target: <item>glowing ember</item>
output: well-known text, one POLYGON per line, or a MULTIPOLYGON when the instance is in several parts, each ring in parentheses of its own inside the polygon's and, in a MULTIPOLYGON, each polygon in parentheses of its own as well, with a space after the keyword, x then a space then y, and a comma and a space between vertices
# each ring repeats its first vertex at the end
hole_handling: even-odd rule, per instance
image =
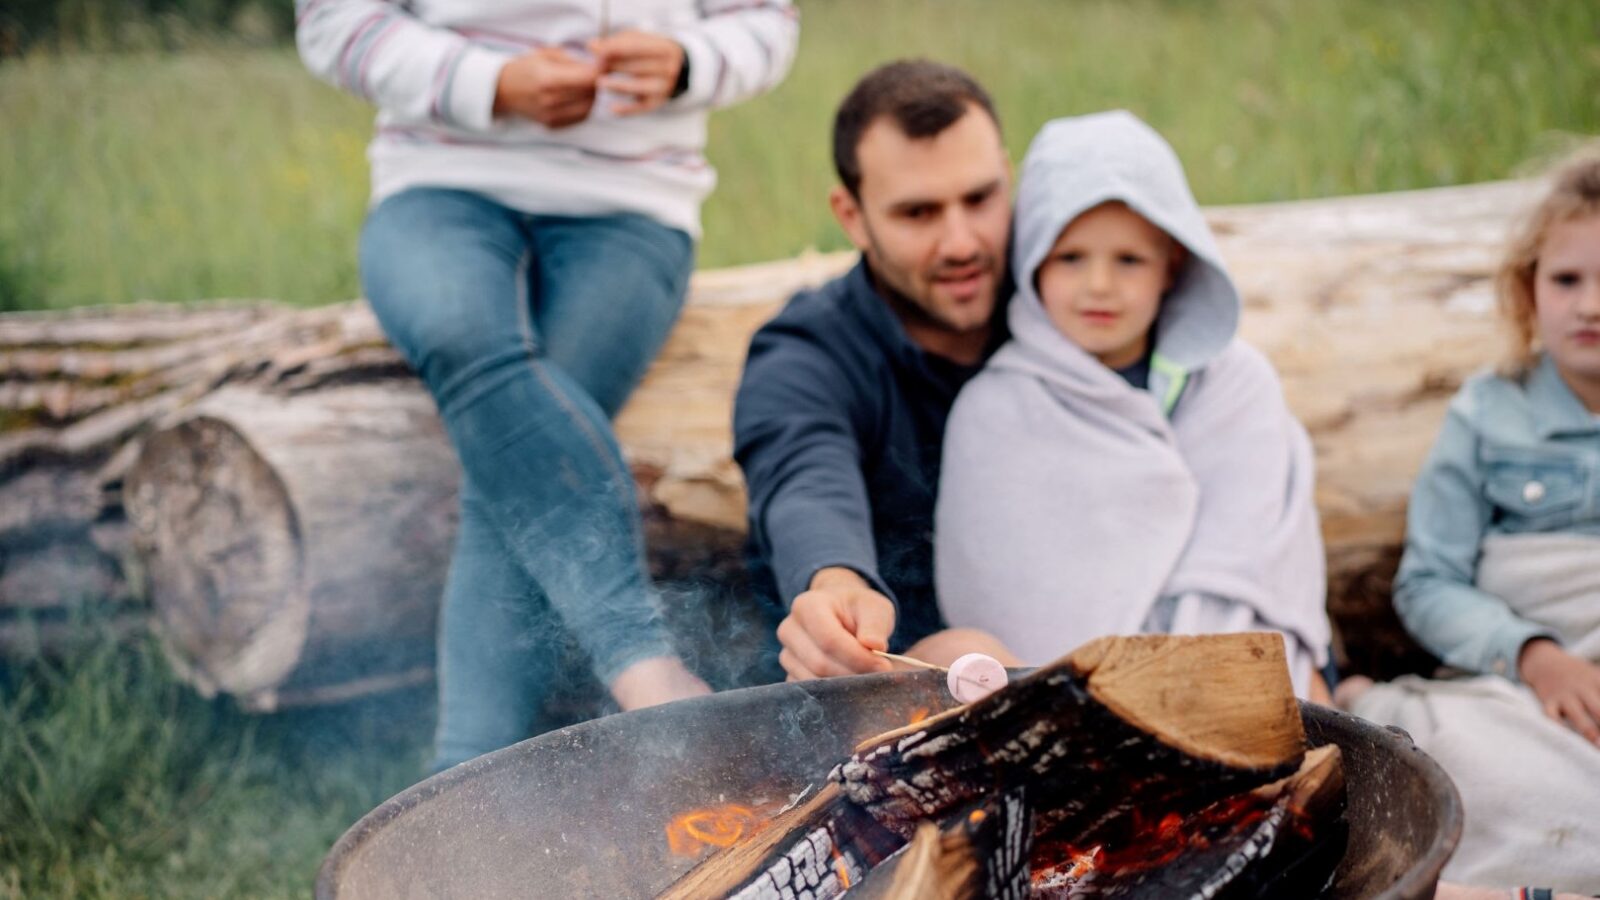
POLYGON ((920 707, 912 711, 909 718, 908 723, 913 725, 921 722, 927 719, 930 715, 930 709, 926 707, 920 707))
POLYGON ((1224 873, 1231 878, 1257 854, 1269 852, 1280 832, 1306 844, 1313 841, 1309 816, 1291 804, 1252 792, 1223 799, 1186 817, 1172 812, 1152 818, 1133 811, 1110 845, 1101 844, 1085 852, 1061 840, 1036 843, 1032 860, 1032 887, 1036 897, 1072 898, 1093 896, 1106 891, 1115 893, 1117 882, 1127 880, 1134 884, 1146 879, 1138 873, 1153 873, 1175 865, 1186 865, 1197 872, 1211 866, 1237 868, 1224 873), (1251 850, 1246 844, 1254 842, 1262 845, 1251 850))

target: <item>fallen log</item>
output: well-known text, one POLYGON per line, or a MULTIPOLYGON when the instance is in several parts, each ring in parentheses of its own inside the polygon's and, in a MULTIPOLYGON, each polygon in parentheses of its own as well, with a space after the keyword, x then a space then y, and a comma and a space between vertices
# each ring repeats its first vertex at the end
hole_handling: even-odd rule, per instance
MULTIPOLYGON (((1318 502, 1329 554, 1330 608, 1338 627, 1340 660, 1349 668, 1378 675, 1419 668, 1426 661, 1400 630, 1387 603, 1408 490, 1451 394, 1467 374, 1494 359, 1499 347, 1489 281, 1507 225, 1538 190, 1524 181, 1387 195, 1212 209, 1206 211, 1245 299, 1243 334, 1267 352, 1280 370, 1290 404, 1312 432, 1319 470, 1318 502)), ((112 593, 129 593, 127 559, 163 551, 161 593, 210 582, 209 595, 151 598, 190 617, 238 601, 253 612, 183 626, 159 624, 175 655, 198 645, 196 635, 229 634, 269 605, 224 566, 178 554, 154 537, 135 547, 129 534, 96 543, 90 530, 125 521, 124 479, 137 460, 183 444, 153 438, 211 415, 225 422, 248 444, 261 410, 321 405, 320 395, 356 385, 383 386, 372 398, 419 389, 365 307, 357 302, 304 311, 259 303, 192 306, 139 305, 110 309, 0 315, 0 624, 41 595, 30 578, 6 578, 20 548, 73 542, 100 555, 91 568, 113 571, 112 593), (232 410, 206 398, 227 389, 232 410), (167 563, 196 569, 180 576, 167 563)), ((667 576, 712 572, 718 580, 737 579, 744 517, 743 487, 731 456, 730 407, 749 336, 797 288, 826 279, 852 265, 853 254, 833 254, 696 274, 684 316, 616 427, 640 488, 654 572, 667 576)), ((415 475, 413 488, 447 507, 452 475, 437 465, 415 475)), ((152 535, 194 533, 197 526, 160 521, 184 512, 167 501, 141 521, 152 535)), ((430 460, 445 452, 436 424, 422 416, 403 418, 419 431, 395 440, 431 446, 430 460)), ((327 485, 326 505, 363 508, 361 476, 327 485)), ((254 452, 270 467, 296 467, 297 446, 286 443, 254 452)), ((437 596, 444 574, 442 567, 417 577, 416 591, 437 596)), ((177 659, 193 673, 222 671, 232 664, 177 659)), ((336 539, 316 532, 301 532, 302 553, 336 539)), ((306 582, 299 594, 314 597, 340 588, 306 582)), ((361 549, 376 565, 390 554, 380 545, 361 549)), ((258 669, 292 671, 298 667, 279 660, 258 669)), ((381 544, 385 529, 370 526, 362 532, 381 544)), ((448 528, 429 532, 447 542, 448 528)), ((144 471, 163 470, 153 457, 144 471)))
POLYGON ((162 641, 185 678, 207 695, 225 691, 255 710, 298 704, 362 678, 384 675, 396 686, 430 678, 440 572, 448 565, 458 470, 428 395, 410 380, 328 387, 295 400, 230 385, 212 393, 150 436, 124 483, 124 500, 148 577, 162 641))

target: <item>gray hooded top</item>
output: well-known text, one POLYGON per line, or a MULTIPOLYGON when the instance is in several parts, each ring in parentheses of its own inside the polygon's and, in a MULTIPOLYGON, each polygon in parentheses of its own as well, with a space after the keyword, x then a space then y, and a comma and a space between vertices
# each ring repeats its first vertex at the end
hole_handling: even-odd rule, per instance
POLYGON ((940 608, 951 625, 987 629, 1030 663, 1044 663, 1097 636, 1152 631, 1198 632, 1273 629, 1285 632, 1296 689, 1303 695, 1313 667, 1325 662, 1329 631, 1324 609, 1325 571, 1315 506, 1310 443, 1286 407, 1275 371, 1261 354, 1236 338, 1241 303, 1173 150, 1158 134, 1131 114, 1119 111, 1051 121, 1035 138, 1022 167, 1012 253, 1018 291, 1007 312, 1013 337, 959 396, 948 423, 936 519, 936 579, 940 608), (1061 232, 1079 215, 1108 201, 1120 201, 1180 242, 1188 252, 1156 317, 1148 390, 1135 388, 1056 329, 1038 298, 1033 277, 1061 232))

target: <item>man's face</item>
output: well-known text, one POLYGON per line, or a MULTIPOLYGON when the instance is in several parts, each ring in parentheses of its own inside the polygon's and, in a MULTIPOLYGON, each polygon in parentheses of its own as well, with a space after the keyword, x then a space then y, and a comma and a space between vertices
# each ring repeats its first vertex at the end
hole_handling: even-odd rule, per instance
POLYGON ((878 279, 916 308, 910 312, 921 320, 910 330, 915 338, 926 330, 954 335, 986 333, 1004 267, 1010 223, 1010 164, 994 121, 980 108, 972 105, 962 117, 933 137, 913 139, 903 134, 891 117, 878 118, 863 133, 857 152, 861 174, 858 197, 837 186, 830 198, 836 216, 856 247, 863 252, 878 279))

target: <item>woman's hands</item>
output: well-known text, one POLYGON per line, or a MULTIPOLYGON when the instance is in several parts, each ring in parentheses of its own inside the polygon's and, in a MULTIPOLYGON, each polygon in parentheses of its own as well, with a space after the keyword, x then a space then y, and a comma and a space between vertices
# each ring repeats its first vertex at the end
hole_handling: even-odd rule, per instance
POLYGON ((589 118, 601 90, 617 100, 605 111, 614 116, 640 115, 657 109, 670 99, 685 61, 684 49, 668 37, 643 32, 625 31, 589 42, 589 57, 558 47, 541 47, 509 61, 500 71, 493 108, 494 116, 517 115, 553 129, 568 127, 589 118))
POLYGON ((660 35, 636 31, 624 31, 590 42, 589 49, 599 63, 604 74, 600 78, 598 87, 611 94, 630 98, 630 102, 615 104, 608 111, 614 116, 628 116, 649 112, 660 107, 670 99, 684 64, 685 52, 677 42, 660 35))
POLYGON ((558 47, 542 47, 511 60, 502 68, 498 79, 493 110, 495 116, 515 115, 532 120, 552 129, 570 126, 588 117, 595 101, 598 81, 602 71, 597 61, 581 59, 558 47))
POLYGON ((1554 641, 1544 638, 1536 638, 1524 644, 1518 661, 1520 677, 1535 693, 1548 716, 1571 727, 1592 743, 1600 745, 1600 667, 1566 652, 1554 641))

